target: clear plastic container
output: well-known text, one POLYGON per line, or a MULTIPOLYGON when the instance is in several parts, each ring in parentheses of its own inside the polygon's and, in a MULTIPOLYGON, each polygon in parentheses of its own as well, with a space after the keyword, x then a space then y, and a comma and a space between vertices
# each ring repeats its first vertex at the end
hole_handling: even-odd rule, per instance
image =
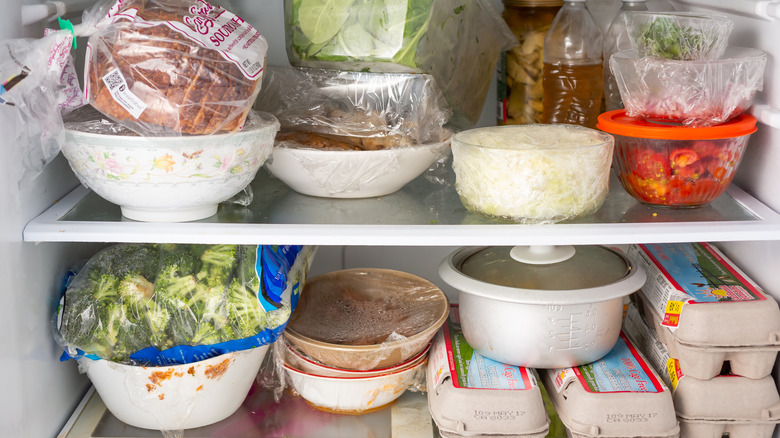
POLYGON ((602 61, 603 39, 601 31, 591 15, 584 0, 567 0, 563 5, 554 20, 544 42, 543 94, 544 98, 542 123, 566 123, 595 128, 598 116, 602 109, 603 93, 602 61))
POLYGON ((543 107, 543 49, 544 39, 564 0, 504 0, 504 10, 502 16, 520 43, 511 49, 502 53, 498 78, 498 104, 497 121, 498 125, 509 124, 526 124, 541 123, 543 107))
POLYGON ((607 111, 618 109, 622 109, 623 105, 618 87, 609 65, 609 60, 611 55, 616 52, 633 48, 629 38, 625 22, 622 15, 628 11, 647 11, 648 7, 645 0, 622 0, 621 6, 611 23, 604 37, 603 46, 603 70, 605 107, 607 111))

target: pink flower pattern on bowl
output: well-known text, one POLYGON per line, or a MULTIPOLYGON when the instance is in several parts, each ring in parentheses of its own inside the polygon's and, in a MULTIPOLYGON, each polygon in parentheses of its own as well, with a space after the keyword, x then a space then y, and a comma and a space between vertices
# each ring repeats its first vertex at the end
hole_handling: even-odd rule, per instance
POLYGON ((158 138, 99 134, 66 129, 66 140, 61 150, 80 181, 105 199, 121 206, 123 215, 131 219, 149 221, 183 221, 203 219, 216 213, 217 205, 241 191, 251 182, 259 168, 271 154, 274 140, 280 124, 271 115, 265 115, 259 126, 229 134, 202 136, 158 138))

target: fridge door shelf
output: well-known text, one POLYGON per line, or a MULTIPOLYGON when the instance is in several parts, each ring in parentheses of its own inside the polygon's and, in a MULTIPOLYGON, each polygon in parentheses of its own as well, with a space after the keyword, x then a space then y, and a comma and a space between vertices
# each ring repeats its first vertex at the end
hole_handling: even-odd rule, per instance
POLYGON ((362 199, 341 199, 319 198, 298 194, 262 168, 251 185, 254 200, 247 206, 226 202, 221 204, 216 215, 200 221, 180 223, 160 223, 136 222, 122 217, 119 207, 101 198, 81 185, 26 225, 23 240, 30 242, 123 242, 277 244, 416 246, 569 244, 621 244, 663 242, 780 240, 780 215, 733 184, 726 193, 707 206, 689 209, 675 209, 646 206, 633 199, 622 187, 614 174, 610 183, 610 194, 601 209, 592 215, 561 223, 529 225, 497 222, 467 211, 462 205, 453 185, 454 177, 451 172, 443 171, 444 178, 430 171, 392 195, 362 199))
MULTIPOLYGON (((304 400, 285 391, 277 404, 271 391, 255 385, 238 411, 231 416, 215 424, 184 431, 183 438, 241 438, 294 436, 301 438, 339 438, 347 436, 359 436, 421 438, 440 438, 428 411, 426 393, 408 391, 392 404, 381 410, 361 415, 340 415, 317 410, 308 405, 304 400)), ((161 437, 160 431, 136 428, 121 422, 109 412, 94 387, 90 387, 56 438, 124 438, 161 437)))

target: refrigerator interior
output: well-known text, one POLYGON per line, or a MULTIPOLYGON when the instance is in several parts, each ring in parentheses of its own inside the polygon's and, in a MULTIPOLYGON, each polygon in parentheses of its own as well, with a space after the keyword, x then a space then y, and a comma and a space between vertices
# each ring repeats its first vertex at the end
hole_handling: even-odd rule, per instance
MULTIPOLYGON (((52 341, 50 319, 56 308, 59 283, 71 265, 94 253, 103 243, 25 242, 22 233, 26 224, 80 184, 60 155, 41 175, 21 179, 20 158, 13 142, 14 120, 10 109, 0 105, 0 132, 4 132, 4 158, 0 163, 0 224, 2 236, 0 240, 0 285, 4 302, 0 309, 0 330, 3 348, 0 354, 0 374, 6 377, 4 395, 0 400, 0 437, 36 437, 53 436, 60 431, 88 389, 89 383, 73 363, 59 362, 60 349, 52 341)), ((770 53, 763 91, 757 96, 754 115, 759 118, 759 130, 752 138, 745 158, 735 181, 737 185, 776 211, 780 211, 780 186, 774 178, 780 162, 780 84, 776 73, 780 35, 775 3, 760 0, 678 1, 671 1, 677 10, 702 10, 711 5, 733 17, 736 23, 731 44, 762 48, 770 53), (768 15, 759 18, 756 12, 768 15)), ((325 246, 320 248, 310 275, 351 267, 379 267, 403 270, 427 278, 441 287, 453 302, 457 302, 457 293, 441 281, 438 275, 438 263, 456 247, 452 246, 409 246, 325 246)), ((757 238, 751 241, 724 242, 719 246, 749 275, 773 296, 780 299, 780 280, 774 273, 780 254, 780 241, 757 238)), ((288 64, 283 42, 282 1, 223 0, 239 15, 259 29, 269 42, 268 64, 288 64)), ((5 0, 3 12, 0 16, 0 38, 37 37, 41 34, 43 22, 24 26, 20 20, 23 5, 33 1, 5 0)), ((494 87, 488 95, 479 125, 493 125, 495 118, 494 87)), ((592 7, 602 17, 619 2, 615 0, 591 0, 592 7)), ((63 2, 78 8, 85 1, 71 0, 63 2)))

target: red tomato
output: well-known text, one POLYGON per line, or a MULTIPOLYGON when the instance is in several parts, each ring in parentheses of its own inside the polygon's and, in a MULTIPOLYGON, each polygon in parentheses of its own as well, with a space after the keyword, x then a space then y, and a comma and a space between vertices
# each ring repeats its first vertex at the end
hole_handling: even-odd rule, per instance
POLYGON ((670 153, 669 158, 672 167, 675 168, 686 167, 691 165, 699 160, 699 154, 691 149, 679 148, 681 149, 676 149, 670 153))
POLYGON ((642 150, 633 158, 634 164, 629 166, 640 178, 665 179, 671 175, 671 168, 668 160, 663 154, 648 150, 642 150))
POLYGON ((727 167, 731 164, 727 162, 723 162, 717 158, 713 157, 706 157, 701 160, 705 170, 713 177, 719 180, 725 177, 727 173, 726 165, 727 167))

